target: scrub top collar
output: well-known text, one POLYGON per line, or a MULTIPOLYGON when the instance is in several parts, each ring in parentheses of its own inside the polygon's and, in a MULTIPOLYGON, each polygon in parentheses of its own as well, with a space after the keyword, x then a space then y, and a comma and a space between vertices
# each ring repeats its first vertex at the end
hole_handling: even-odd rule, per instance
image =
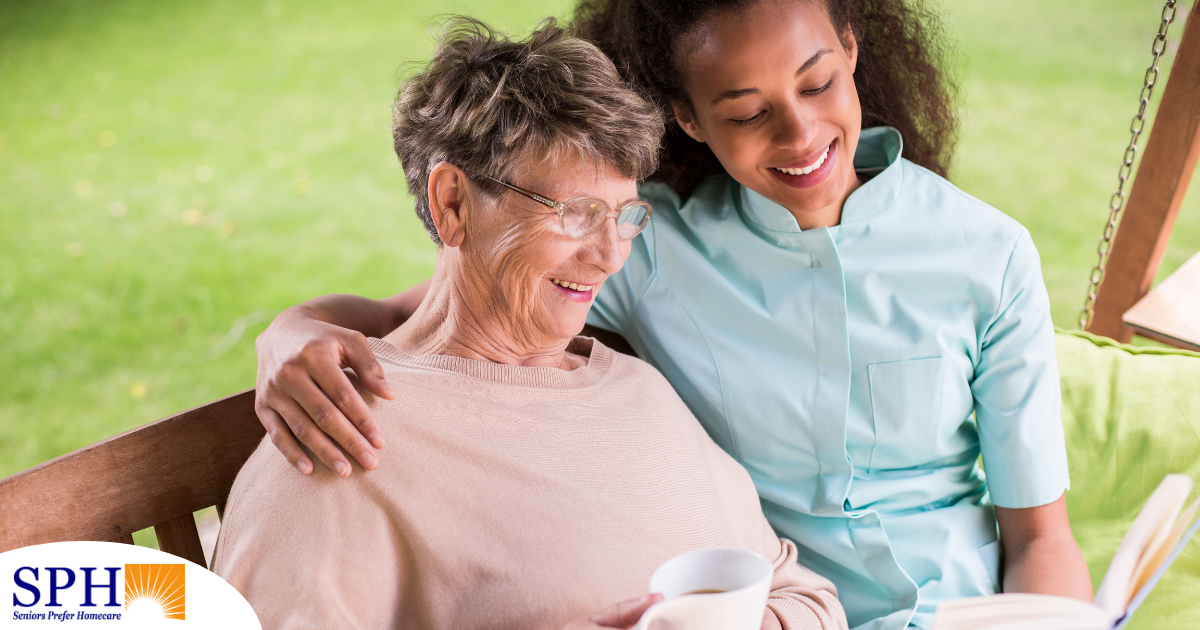
MULTIPOLYGON (((899 165, 902 151, 902 137, 896 129, 889 127, 876 127, 861 130, 853 164, 858 175, 870 179, 855 191, 845 202, 840 224, 847 224, 868 219, 889 209, 899 200, 902 184, 902 170, 899 165)), ((739 185, 741 192, 738 199, 743 219, 751 228, 769 241, 785 246, 793 244, 793 236, 802 232, 793 215, 781 205, 748 188, 739 185)))

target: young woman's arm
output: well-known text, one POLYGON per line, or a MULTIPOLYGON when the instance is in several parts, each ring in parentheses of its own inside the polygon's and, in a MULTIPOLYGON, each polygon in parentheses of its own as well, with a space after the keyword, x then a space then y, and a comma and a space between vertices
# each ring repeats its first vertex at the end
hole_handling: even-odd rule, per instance
POLYGON ((1091 602, 1093 597, 1092 584, 1088 570, 1069 525, 1065 493, 1058 500, 1043 506, 1019 509, 997 507, 996 512, 1003 552, 1003 591, 1050 594, 1091 602))
POLYGON ((366 468, 373 469, 378 461, 370 446, 382 448, 384 441, 373 416, 342 370, 350 367, 368 390, 388 400, 395 397, 383 378, 383 371, 366 342, 366 336, 382 337, 396 328, 414 312, 428 290, 428 281, 397 295, 377 301, 350 295, 324 295, 283 311, 256 340, 258 363, 255 410, 273 443, 293 465, 306 474, 312 472, 312 462, 296 440, 305 444, 323 463, 343 477, 350 473, 350 465, 334 440, 366 468))
MULTIPOLYGON (((255 407, 257 415, 275 445, 291 464, 307 475, 313 471, 313 464, 299 443, 306 445, 326 466, 345 478, 352 469, 341 449, 345 450, 367 469, 373 469, 378 461, 371 447, 382 448, 385 442, 372 413, 342 370, 350 368, 368 390, 387 400, 395 397, 383 377, 383 371, 366 342, 366 337, 383 337, 408 320, 428 292, 428 281, 396 295, 378 301, 351 295, 324 295, 283 311, 256 340, 258 366, 255 407)), ((583 332, 619 352, 635 354, 626 340, 618 334, 587 326, 583 332)))

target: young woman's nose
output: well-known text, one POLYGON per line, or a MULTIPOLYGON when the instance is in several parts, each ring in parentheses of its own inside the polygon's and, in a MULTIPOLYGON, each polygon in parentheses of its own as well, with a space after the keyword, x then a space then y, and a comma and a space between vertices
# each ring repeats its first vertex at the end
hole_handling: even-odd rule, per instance
POLYGON ((780 115, 776 117, 776 123, 774 131, 773 144, 778 148, 800 150, 809 148, 815 137, 818 126, 808 110, 793 102, 789 102, 780 112, 780 115))

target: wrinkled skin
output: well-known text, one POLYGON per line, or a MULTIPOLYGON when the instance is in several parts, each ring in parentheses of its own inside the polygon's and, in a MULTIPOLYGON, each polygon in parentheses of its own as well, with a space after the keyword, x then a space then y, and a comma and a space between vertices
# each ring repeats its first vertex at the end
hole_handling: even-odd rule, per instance
MULTIPOLYGON (((673 103, 678 123, 692 138, 707 143, 728 172, 742 184, 787 208, 803 230, 839 225, 844 202, 861 184, 851 165, 861 129, 861 111, 853 76, 857 61, 857 43, 849 33, 838 33, 820 2, 764 0, 746 8, 714 16, 680 41, 680 58, 689 103, 673 103), (799 183, 772 172, 772 167, 809 166, 831 144, 828 172, 799 183), (717 99, 728 91, 738 91, 737 98, 717 99)), ((300 409, 293 397, 312 401, 286 425, 267 403, 255 407, 277 446, 302 472, 311 472, 311 465, 295 441, 311 445, 325 463, 348 476, 349 467, 331 437, 371 469, 374 461, 363 435, 377 447, 383 446, 370 413, 339 370, 351 366, 373 392, 389 397, 380 369, 357 330, 390 330, 411 311, 408 305, 420 300, 423 286, 378 302, 345 296, 320 297, 280 316, 259 340, 261 400, 300 409), (340 389, 328 399, 309 384, 314 376, 340 389)), ((995 509, 1003 547, 1003 591, 1055 594, 1090 601, 1093 593, 1086 565, 1070 531, 1065 494, 1050 504, 1029 508, 995 509)), ((546 331, 555 329, 553 310, 532 310, 539 314, 538 336, 521 342, 531 348, 548 348, 537 360, 554 356, 546 331)), ((551 196, 585 193, 551 187, 539 191, 540 182, 512 182, 551 196)), ((558 266, 544 266, 547 274, 583 270, 583 258, 558 266)), ((497 271, 473 280, 479 288, 505 274, 497 271)), ((480 312, 494 311, 501 322, 505 308, 479 306, 480 312)), ((557 321, 567 330, 570 319, 563 310, 557 321)))
MULTIPOLYGON (((442 162, 432 170, 429 184, 431 213, 444 246, 440 251, 428 295, 409 321, 386 338, 406 352, 417 354, 444 354, 514 365, 555 367, 568 370, 583 366, 584 359, 565 351, 569 341, 583 329, 593 298, 606 279, 621 268, 630 251, 630 242, 618 239, 615 220, 607 220, 599 230, 584 239, 575 239, 563 234, 553 209, 507 190, 494 200, 485 198, 458 167, 442 162), (578 295, 569 295, 550 280, 556 279, 589 286, 593 289, 578 295)), ((584 196, 602 199, 614 207, 638 198, 635 182, 616 173, 610 167, 577 157, 563 157, 551 164, 538 164, 521 170, 513 184, 558 200, 584 196)))

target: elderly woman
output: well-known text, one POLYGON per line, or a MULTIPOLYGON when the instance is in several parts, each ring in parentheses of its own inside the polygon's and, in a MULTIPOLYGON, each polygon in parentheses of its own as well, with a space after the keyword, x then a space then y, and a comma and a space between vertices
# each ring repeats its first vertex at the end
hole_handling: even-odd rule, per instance
POLYGON ((245 594, 267 628, 300 627, 512 628, 628 627, 655 598, 644 595, 650 574, 663 560, 695 548, 732 545, 758 551, 776 568, 764 627, 841 628, 846 622, 831 582, 796 564, 796 546, 776 536, 764 518, 750 476, 712 441, 663 377, 647 364, 578 335, 599 286, 621 267, 652 208, 638 199, 635 181, 653 171, 663 124, 653 106, 622 85, 614 67, 596 48, 546 23, 526 42, 509 42, 476 21, 455 20, 428 66, 403 86, 393 112, 395 144, 420 216, 440 250, 429 293, 408 323, 372 346, 403 406, 363 393, 386 433, 398 438, 376 471, 355 470, 345 482, 326 469, 300 476, 266 439, 240 473, 231 494, 213 569, 245 594))

